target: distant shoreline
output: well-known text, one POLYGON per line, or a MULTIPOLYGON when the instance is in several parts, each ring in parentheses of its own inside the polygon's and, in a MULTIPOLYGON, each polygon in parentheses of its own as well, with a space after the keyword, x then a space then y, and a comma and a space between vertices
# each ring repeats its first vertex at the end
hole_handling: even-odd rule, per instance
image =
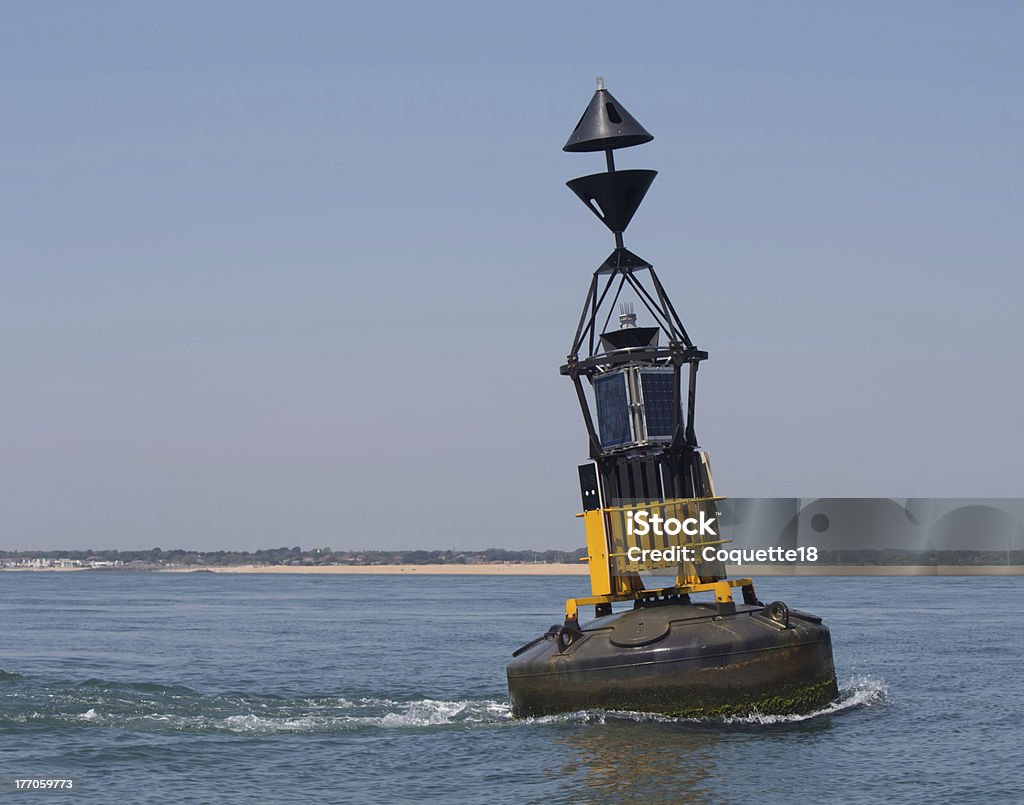
MULTIPOLYGON (((264 574, 297 574, 438 575, 529 575, 544 576, 561 575, 584 576, 589 575, 586 563, 574 564, 512 564, 490 563, 459 565, 376 565, 370 566, 348 565, 300 566, 277 565, 269 566, 234 566, 215 568, 197 568, 220 573, 264 574)), ((900 566, 866 565, 861 566, 767 565, 747 565, 743 566, 727 566, 728 577, 757 576, 961 576, 1024 575, 1024 566, 900 566)), ((194 572, 192 568, 172 568, 157 572, 194 572)))
POLYGON ((156 571, 164 573, 183 573, 208 570, 216 573, 253 574, 296 574, 392 575, 587 575, 588 569, 584 562, 576 564, 541 563, 531 564, 494 563, 434 565, 278 565, 248 565, 193 568, 169 568, 156 571))
MULTIPOLYGON (((268 575, 289 574, 324 575, 474 575, 545 576, 587 576, 587 565, 581 562, 577 564, 539 563, 494 563, 434 565, 253 565, 161 568, 143 572, 179 574, 201 572, 268 575)), ((726 567, 729 577, 834 576, 1024 576, 1024 565, 927 565, 907 566, 885 565, 755 565, 731 566, 726 567)), ((11 572, 76 572, 90 570, 101 572, 122 572, 121 569, 99 568, 15 568, 7 567, 0 570, 11 572)))

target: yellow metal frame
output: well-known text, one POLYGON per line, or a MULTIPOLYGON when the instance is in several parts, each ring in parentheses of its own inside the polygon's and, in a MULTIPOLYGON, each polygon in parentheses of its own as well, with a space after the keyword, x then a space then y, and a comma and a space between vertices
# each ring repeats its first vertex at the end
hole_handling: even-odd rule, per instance
POLYGON ((728 580, 722 563, 687 562, 679 563, 667 560, 634 562, 628 559, 629 548, 664 551, 673 548, 691 547, 698 557, 704 547, 722 544, 728 541, 719 539, 708 540, 700 537, 657 535, 641 537, 629 533, 626 526, 629 513, 645 512, 682 520, 713 512, 717 518, 717 501, 723 497, 674 499, 641 503, 636 505, 608 507, 584 512, 576 516, 583 518, 585 530, 591 586, 592 596, 566 599, 566 619, 572 621, 578 620, 578 606, 592 604, 601 605, 653 596, 713 592, 717 603, 732 603, 732 589, 736 587, 754 587, 750 578, 728 580), (638 572, 669 567, 677 567, 676 585, 664 588, 646 589, 638 572))
POLYGON ((733 602, 732 589, 738 587, 753 587, 752 578, 739 578, 737 579, 725 579, 715 582, 679 585, 664 588, 648 589, 641 586, 640 590, 628 593, 596 595, 582 598, 571 598, 566 600, 566 618, 573 621, 578 620, 578 608, 582 605, 611 603, 632 600, 650 596, 689 594, 714 590, 716 603, 726 603, 733 602))

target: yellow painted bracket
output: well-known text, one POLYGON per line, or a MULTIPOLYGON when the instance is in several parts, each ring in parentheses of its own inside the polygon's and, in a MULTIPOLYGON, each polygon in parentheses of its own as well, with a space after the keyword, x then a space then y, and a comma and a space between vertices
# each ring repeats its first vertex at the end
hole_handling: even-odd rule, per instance
POLYGON ((566 620, 578 621, 578 610, 581 605, 597 605, 669 595, 678 595, 714 591, 716 603, 733 603, 732 590, 737 587, 749 589, 749 593, 745 593, 745 597, 756 598, 751 578, 739 578, 737 579, 725 579, 714 582, 678 585, 670 587, 653 589, 643 589, 626 593, 598 595, 566 599, 566 620))
POLYGON ((744 598, 753 598, 751 579, 726 580, 722 563, 685 562, 681 563, 664 559, 653 561, 632 561, 628 559, 630 548, 665 551, 674 547, 690 547, 699 553, 704 547, 723 544, 727 540, 702 538, 698 536, 661 534, 639 537, 628 528, 629 516, 640 512, 681 520, 714 514, 717 518, 717 501, 725 499, 717 496, 708 498, 674 499, 591 510, 578 515, 584 520, 591 587, 591 597, 567 599, 566 618, 574 622, 578 617, 578 606, 588 604, 600 605, 662 594, 685 594, 712 590, 718 603, 732 602, 732 588, 749 587, 751 592, 744 598), (677 567, 676 586, 653 590, 645 590, 639 572, 669 567, 677 567))

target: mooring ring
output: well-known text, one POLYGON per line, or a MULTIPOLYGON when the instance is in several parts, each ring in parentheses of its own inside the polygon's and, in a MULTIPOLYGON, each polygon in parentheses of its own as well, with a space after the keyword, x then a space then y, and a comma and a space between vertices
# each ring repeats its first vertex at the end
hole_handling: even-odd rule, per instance
POLYGON ((783 601, 774 601, 766 607, 768 617, 786 627, 789 627, 789 608, 783 601))

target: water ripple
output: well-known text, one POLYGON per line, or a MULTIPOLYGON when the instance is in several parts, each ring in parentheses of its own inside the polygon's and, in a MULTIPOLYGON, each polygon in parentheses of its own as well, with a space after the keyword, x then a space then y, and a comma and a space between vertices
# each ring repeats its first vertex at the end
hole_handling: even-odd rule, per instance
POLYGON ((46 722, 56 724, 73 724, 147 732, 228 733, 236 734, 325 733, 371 728, 382 729, 458 726, 535 725, 568 723, 601 725, 611 721, 732 725, 771 725, 803 722, 885 702, 886 684, 864 676, 844 686, 838 699, 823 709, 800 715, 770 715, 757 713, 725 718, 676 718, 645 712, 591 710, 513 721, 508 702, 492 699, 443 700, 430 698, 407 700, 379 697, 310 696, 289 700, 274 696, 227 694, 205 695, 183 686, 152 683, 117 683, 93 679, 76 684, 46 685, 8 696, 6 705, 0 713, 0 723, 46 722))

